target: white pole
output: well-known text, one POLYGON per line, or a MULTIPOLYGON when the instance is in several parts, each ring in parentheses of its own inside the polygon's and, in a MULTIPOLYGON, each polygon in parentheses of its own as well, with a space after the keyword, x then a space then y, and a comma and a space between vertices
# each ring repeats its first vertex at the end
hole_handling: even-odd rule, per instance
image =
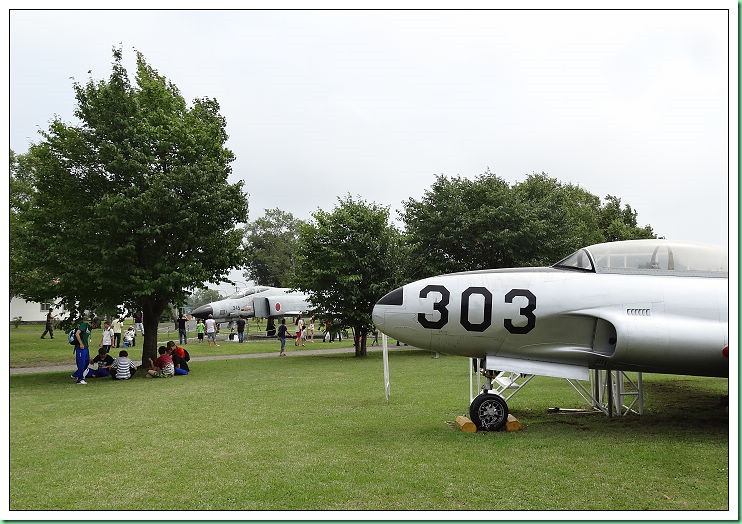
POLYGON ((389 373, 388 352, 388 348, 387 337, 383 332, 382 334, 383 359, 384 371, 385 399, 388 403, 390 392, 390 378, 389 373))

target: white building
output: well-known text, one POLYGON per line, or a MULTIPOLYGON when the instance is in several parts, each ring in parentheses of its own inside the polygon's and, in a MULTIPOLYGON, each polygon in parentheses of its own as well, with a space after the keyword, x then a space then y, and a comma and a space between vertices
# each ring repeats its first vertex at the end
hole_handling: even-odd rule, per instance
POLYGON ((29 302, 24 299, 17 297, 13 297, 10 302, 9 313, 10 321, 19 316, 23 322, 45 322, 49 308, 52 307, 58 320, 64 317, 67 313, 62 309, 55 308, 52 303, 45 303, 29 302))

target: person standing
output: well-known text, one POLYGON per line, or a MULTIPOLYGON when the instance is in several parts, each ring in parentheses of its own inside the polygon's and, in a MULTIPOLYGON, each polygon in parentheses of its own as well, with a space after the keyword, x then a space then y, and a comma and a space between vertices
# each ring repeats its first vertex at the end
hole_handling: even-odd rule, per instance
POLYGON ((216 334, 217 330, 216 326, 216 322, 213 318, 213 315, 209 315, 205 323, 205 328, 207 339, 207 345, 210 346, 212 341, 213 341, 215 347, 219 347, 216 341, 216 334))
POLYGON ((183 344, 187 344, 187 320, 183 317, 182 313, 178 316, 177 322, 179 337, 179 343, 183 344))
POLYGON ((113 344, 114 332, 109 321, 105 321, 101 340, 99 347, 105 350, 105 353, 108 354, 113 344))
POLYGON ((280 351, 279 356, 285 356, 285 347, 288 328, 287 329, 285 318, 283 318, 279 327, 278 326, 277 335, 280 341, 280 351))
POLYGON ((246 322, 244 318, 239 317, 236 321, 238 340, 239 343, 243 343, 244 339, 244 330, 246 322))
POLYGON ((113 320, 112 325, 114 336, 114 344, 116 348, 120 348, 122 334, 123 320, 119 316, 113 320))
POLYGON ((135 325, 135 330, 136 330, 140 331, 142 335, 144 335, 143 320, 143 315, 141 311, 138 311, 133 314, 135 325))
MULTIPOLYGON (((296 336, 295 345, 296 346, 298 346, 301 339, 302 334, 304 326, 304 322, 301 316, 301 314, 298 314, 295 323, 296 326, 295 331, 296 336)), ((303 342, 302 345, 304 345, 303 342)))
POLYGON ((323 342, 327 342, 328 337, 331 343, 333 341, 330 334, 331 325, 329 320, 325 320, 325 331, 323 337, 323 342))
POLYGON ((53 308, 49 308, 48 312, 46 316, 46 321, 45 330, 42 334, 40 338, 44 339, 46 334, 49 333, 50 339, 54 339, 53 328, 53 323, 56 317, 53 313, 53 308))
POLYGON ((196 325, 197 339, 199 343, 202 343, 204 339, 205 327, 203 320, 199 318, 196 325))
POLYGON ((80 324, 75 332, 75 342, 73 351, 75 355, 77 370, 70 377, 76 379, 76 384, 88 384, 84 379, 87 373, 88 366, 90 362, 89 351, 89 338, 93 328, 92 323, 83 320, 80 324))

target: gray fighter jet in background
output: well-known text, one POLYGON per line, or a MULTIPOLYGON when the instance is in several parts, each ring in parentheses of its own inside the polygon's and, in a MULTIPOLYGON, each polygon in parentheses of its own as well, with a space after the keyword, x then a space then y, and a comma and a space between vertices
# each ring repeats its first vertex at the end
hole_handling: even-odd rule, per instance
POLYGON ((241 290, 226 298, 206 304, 195 309, 191 314, 196 318, 207 319, 211 315, 217 323, 231 322, 239 318, 250 318, 254 317, 267 318, 276 318, 286 316, 291 316, 306 312, 310 309, 308 295, 286 288, 281 288, 262 286, 255 286, 241 290))

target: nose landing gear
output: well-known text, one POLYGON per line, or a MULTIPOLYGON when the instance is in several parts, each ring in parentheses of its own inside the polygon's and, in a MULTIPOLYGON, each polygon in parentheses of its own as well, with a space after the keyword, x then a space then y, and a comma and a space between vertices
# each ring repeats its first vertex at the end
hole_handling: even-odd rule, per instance
POLYGON ((474 398, 470 406, 470 417, 472 421, 480 431, 499 431, 506 425, 508 417, 508 407, 506 401, 498 395, 491 393, 483 393, 474 398))

